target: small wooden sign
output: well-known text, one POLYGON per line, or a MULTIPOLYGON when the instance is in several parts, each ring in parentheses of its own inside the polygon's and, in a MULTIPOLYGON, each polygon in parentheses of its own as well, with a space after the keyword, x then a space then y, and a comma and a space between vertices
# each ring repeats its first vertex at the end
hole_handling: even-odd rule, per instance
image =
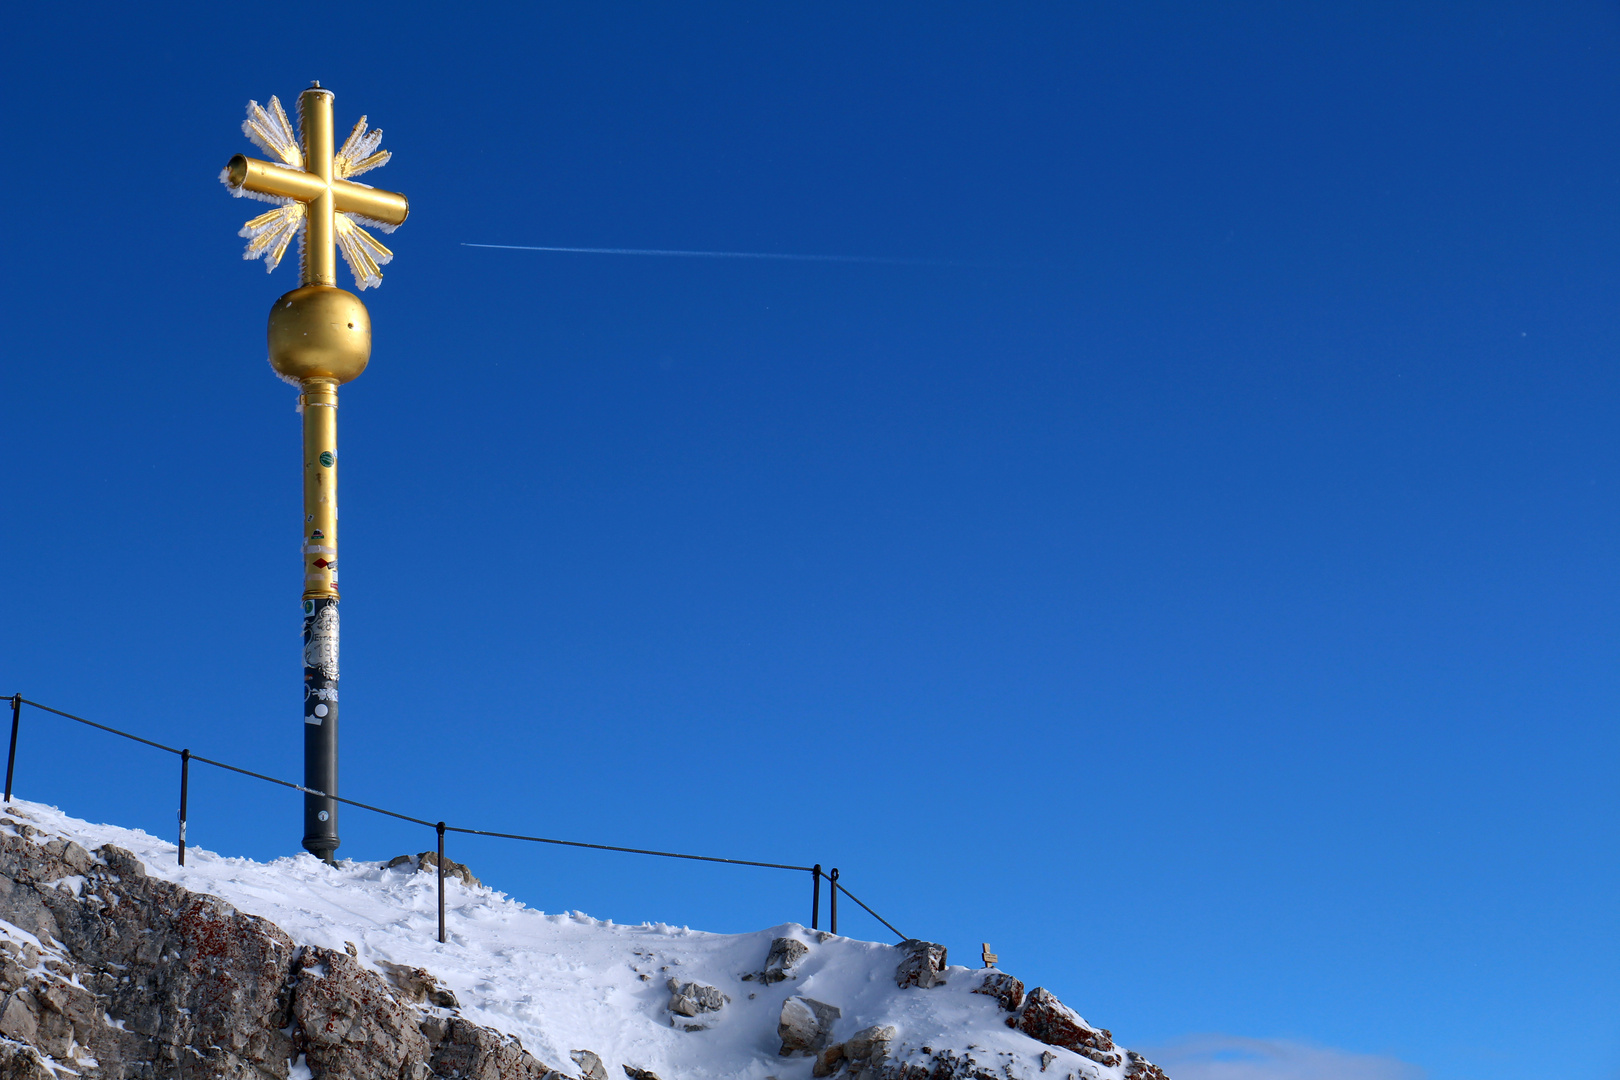
POLYGON ((998 955, 990 951, 990 947, 988 943, 982 943, 982 957, 985 967, 992 967, 998 962, 998 955))

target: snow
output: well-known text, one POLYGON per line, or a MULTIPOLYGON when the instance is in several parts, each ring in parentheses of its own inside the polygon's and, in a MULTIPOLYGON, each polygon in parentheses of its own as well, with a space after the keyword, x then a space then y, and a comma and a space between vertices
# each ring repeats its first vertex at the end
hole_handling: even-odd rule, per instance
POLYGON ((53 807, 17 800, 12 804, 47 836, 73 839, 90 851, 110 842, 137 854, 150 875, 226 899, 239 910, 273 921, 296 942, 341 950, 352 942, 362 963, 375 971, 382 962, 425 968, 456 995, 463 1018, 517 1037, 525 1049, 549 1067, 573 1074, 569 1051, 588 1049, 600 1055, 615 1080, 626 1065, 681 1079, 810 1080, 811 1058, 778 1056, 777 1024, 786 998, 803 995, 841 1008, 831 1039, 838 1042, 875 1023, 898 1028, 894 1051, 900 1058, 945 1049, 972 1056, 1012 1079, 1039 1076, 1042 1051, 1057 1055, 1046 1074, 1055 1080, 1119 1077, 1124 1069, 1103 1067, 1007 1028, 996 1001, 973 992, 983 973, 962 966, 948 968, 946 984, 926 990, 897 988, 893 972, 905 954, 893 946, 826 934, 791 923, 747 934, 721 935, 659 924, 619 925, 577 912, 548 915, 490 888, 446 878, 448 942, 438 943, 436 875, 406 865, 386 870, 380 863, 346 862, 334 869, 306 854, 261 863, 188 846, 186 867, 177 866, 175 845, 140 831, 76 820, 53 807), (693 1020, 669 1014, 669 978, 715 986, 732 999, 721 1011, 693 1020), (791 936, 810 946, 792 978, 769 986, 740 976, 761 970, 773 938, 791 936), (686 1031, 694 1021, 712 1025, 705 1031, 686 1031))

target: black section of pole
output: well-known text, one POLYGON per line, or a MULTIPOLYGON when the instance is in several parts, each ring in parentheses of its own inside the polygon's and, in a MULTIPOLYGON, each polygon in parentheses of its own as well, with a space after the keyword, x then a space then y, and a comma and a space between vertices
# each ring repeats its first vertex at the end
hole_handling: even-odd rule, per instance
POLYGON ((12 794, 15 760, 20 718, 21 698, 19 693, 12 696, 12 721, 5 784, 4 800, 9 804, 12 794))
POLYGON ((337 818, 338 804, 331 796, 338 796, 338 604, 335 597, 323 597, 303 600, 304 679, 305 683, 304 713, 305 787, 321 795, 305 793, 303 847, 322 861, 335 865, 334 853, 340 843, 337 818))
POLYGON ((438 911, 438 941, 443 944, 446 940, 445 877, 444 839, 447 825, 441 821, 436 826, 438 844, 437 863, 438 911))
POLYGON ((184 867, 187 839, 189 762, 191 757, 190 749, 183 749, 181 755, 181 771, 178 844, 178 864, 184 867))
POLYGON ((839 873, 838 868, 832 868, 829 874, 830 900, 830 932, 836 936, 838 925, 838 887, 839 873))
POLYGON ((817 929, 819 917, 821 882, 822 871, 820 863, 814 865, 812 869, 813 881, 813 895, 811 929, 817 929))

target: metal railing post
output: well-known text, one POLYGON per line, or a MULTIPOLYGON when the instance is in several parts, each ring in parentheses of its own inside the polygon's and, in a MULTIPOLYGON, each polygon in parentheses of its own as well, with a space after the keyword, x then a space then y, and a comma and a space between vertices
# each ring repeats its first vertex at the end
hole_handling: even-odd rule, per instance
POLYGON ((445 871, 444 840, 446 829, 446 822, 440 821, 436 826, 438 846, 437 863, 438 919, 438 941, 443 944, 446 940, 445 871))
POLYGON ((818 929, 822 869, 821 864, 817 863, 812 867, 813 881, 813 895, 811 929, 818 929))
POLYGON ((189 764, 191 757, 190 749, 183 749, 181 753, 181 772, 178 850, 178 864, 184 867, 187 841, 189 764))
POLYGON ((12 795, 14 768, 20 718, 21 699, 20 694, 14 694, 12 698, 12 721, 8 759, 5 782, 4 801, 9 803, 12 795))
POLYGON ((838 887, 839 873, 838 868, 832 868, 829 874, 830 898, 830 933, 837 935, 838 915, 838 887))

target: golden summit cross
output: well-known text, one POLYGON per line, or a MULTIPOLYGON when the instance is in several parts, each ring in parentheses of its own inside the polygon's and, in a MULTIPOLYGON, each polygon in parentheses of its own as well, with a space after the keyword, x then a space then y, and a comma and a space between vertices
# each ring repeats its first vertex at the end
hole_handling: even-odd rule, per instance
POLYGON ((383 135, 361 118, 341 147, 334 147, 333 94, 316 83, 299 95, 299 140, 277 98, 271 96, 268 109, 250 101, 243 132, 275 161, 233 156, 219 178, 234 194, 275 204, 275 208, 247 222, 239 234, 249 239, 244 258, 262 258, 273 271, 295 237, 301 241, 301 285, 273 302, 267 334, 270 365, 279 376, 298 387, 303 429, 304 514, 301 543, 304 566, 304 848, 330 863, 337 848, 339 628, 338 615, 337 388, 362 373, 369 362, 372 340, 369 314, 358 296, 336 287, 336 250, 342 253, 361 291, 381 284, 381 268, 393 254, 366 230, 368 225, 389 233, 406 220, 410 209, 405 196, 365 185, 353 179, 386 163, 392 155, 378 149, 383 135))
POLYGON ((390 233, 407 219, 409 208, 406 196, 355 182, 353 178, 388 163, 391 153, 378 150, 383 131, 367 129, 367 118, 362 116, 341 147, 334 149, 333 94, 316 84, 300 95, 298 105, 302 141, 296 139, 278 98, 271 96, 268 109, 250 101, 243 132, 276 161, 257 160, 238 154, 230 160, 221 178, 233 194, 275 203, 278 207, 245 223, 241 234, 250 240, 244 258, 265 258, 268 272, 278 265, 291 240, 303 230, 302 284, 336 286, 334 246, 340 248, 360 290, 381 284, 380 266, 390 261, 393 253, 366 231, 361 222, 390 233))

